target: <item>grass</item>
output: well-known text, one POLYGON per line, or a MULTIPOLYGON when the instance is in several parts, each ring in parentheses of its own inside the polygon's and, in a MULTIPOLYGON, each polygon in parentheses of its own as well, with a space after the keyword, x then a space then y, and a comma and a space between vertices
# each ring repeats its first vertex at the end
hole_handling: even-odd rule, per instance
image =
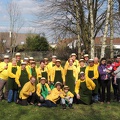
POLYGON ((5 120, 120 120, 120 103, 114 102, 113 101, 110 105, 106 104, 100 105, 102 104, 96 103, 95 103, 91 105, 84 105, 80 104, 78 105, 74 104, 74 109, 71 109, 67 108, 67 110, 63 110, 62 111, 61 106, 59 106, 55 108, 46 108, 42 107, 42 108, 35 106, 30 106, 32 105, 26 106, 21 106, 14 103, 7 103, 7 101, 3 100, 4 101, 0 102, 0 119, 5 120))

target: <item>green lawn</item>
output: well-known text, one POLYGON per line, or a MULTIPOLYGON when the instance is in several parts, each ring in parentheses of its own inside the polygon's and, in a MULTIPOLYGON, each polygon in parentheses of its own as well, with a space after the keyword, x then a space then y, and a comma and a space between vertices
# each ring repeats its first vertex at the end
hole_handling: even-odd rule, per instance
POLYGON ((21 106, 14 103, 7 103, 7 101, 2 100, 4 101, 0 102, 0 119, 3 120, 120 120, 120 103, 112 102, 110 105, 106 104, 101 105, 100 103, 95 103, 91 105, 87 106, 88 105, 80 105, 82 104, 76 105, 75 103, 74 108, 75 109, 71 109, 63 110, 61 108, 61 106, 59 106, 56 108, 40 108, 36 106, 30 106, 32 105, 26 106, 21 106))

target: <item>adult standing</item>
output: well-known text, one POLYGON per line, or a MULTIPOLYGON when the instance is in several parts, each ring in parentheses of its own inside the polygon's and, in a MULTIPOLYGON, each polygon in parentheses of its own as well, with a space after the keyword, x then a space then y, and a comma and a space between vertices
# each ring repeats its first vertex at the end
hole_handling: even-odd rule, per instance
POLYGON ((95 84, 96 86, 94 90, 93 91, 93 100, 94 102, 98 102, 98 78, 99 76, 97 67, 94 65, 94 60, 93 59, 89 59, 89 64, 86 68, 85 73, 86 77, 91 79, 95 84))
POLYGON ((17 76, 17 78, 15 80, 18 85, 19 89, 18 87, 19 93, 23 87, 25 83, 29 81, 31 76, 30 72, 28 68, 26 68, 26 62, 22 62, 20 67, 16 74, 17 76))
POLYGON ((117 99, 119 103, 120 101, 120 65, 114 72, 114 73, 116 77, 117 89, 117 99))
POLYGON ((37 75, 39 80, 41 77, 45 77, 48 83, 49 79, 49 74, 50 74, 48 70, 48 69, 45 64, 45 60, 41 60, 40 63, 40 65, 37 69, 37 75))
MULTIPOLYGON (((113 67, 113 71, 116 71, 117 69, 120 65, 120 55, 117 55, 117 56, 114 61, 112 65, 113 67)), ((114 93, 114 99, 116 102, 117 98, 117 94, 118 86, 115 84, 114 83, 115 76, 113 76, 112 79, 112 85, 114 93)))
POLYGON ((17 63, 18 66, 20 66, 22 61, 21 60, 21 54, 20 53, 16 53, 15 56, 17 63))
POLYGON ((84 54, 84 58, 86 66, 90 65, 89 64, 89 55, 88 54, 84 54))
MULTIPOLYGON (((79 61, 77 59, 77 55, 74 53, 73 52, 70 56, 70 60, 71 59, 74 61, 73 65, 77 68, 79 65, 79 61)), ((65 66, 65 67, 69 66, 69 61, 66 61, 65 66)))
POLYGON ((60 82, 63 84, 65 84, 65 77, 63 67, 61 65, 61 60, 57 59, 54 67, 52 68, 51 73, 51 82, 55 84, 55 83, 59 81, 60 82))
POLYGON ((9 56, 7 55, 4 56, 4 61, 0 63, 0 102, 4 96, 5 99, 7 99, 8 91, 7 85, 8 75, 8 70, 9 56), (5 86, 5 92, 3 96, 3 89, 5 86))
POLYGON ((69 86, 70 90, 70 93, 71 91, 74 95, 75 84, 78 79, 78 73, 77 68, 73 65, 74 61, 71 59, 68 60, 69 64, 67 67, 66 65, 64 69, 65 75, 65 85, 69 86))
POLYGON ((101 103, 103 104, 105 101, 105 89, 107 89, 107 103, 110 104, 110 89, 111 85, 110 74, 109 75, 110 71, 107 69, 106 64, 106 58, 102 58, 100 62, 100 64, 98 68, 100 76, 102 90, 101 97, 101 103))
POLYGON ((86 67, 85 62, 85 60, 84 59, 80 59, 79 62, 80 65, 79 65, 77 69, 78 69, 78 73, 83 72, 85 72, 86 67))
POLYGON ((9 103, 12 102, 12 101, 14 97, 14 102, 18 101, 17 100, 18 88, 16 81, 15 83, 15 78, 16 80, 17 76, 16 74, 19 68, 19 66, 17 66, 17 63, 16 58, 12 58, 12 63, 8 65, 8 77, 9 75, 8 80, 8 91, 9 89, 8 96, 8 101, 9 103))

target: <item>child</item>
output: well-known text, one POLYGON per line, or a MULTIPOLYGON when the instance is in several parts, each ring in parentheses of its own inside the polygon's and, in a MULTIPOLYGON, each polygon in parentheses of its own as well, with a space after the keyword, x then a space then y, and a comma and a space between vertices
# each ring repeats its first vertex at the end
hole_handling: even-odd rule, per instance
POLYGON ((106 69, 107 75, 106 74, 106 79, 108 79, 108 76, 109 78, 111 71, 112 73, 113 68, 112 63, 111 61, 107 61, 106 69))
MULTIPOLYGON (((110 71, 108 72, 107 72, 111 77, 110 73, 111 73, 113 69, 112 62, 110 61, 108 61, 106 67, 106 71, 110 71)), ((117 85, 116 80, 116 76, 114 74, 114 82, 112 82, 116 85, 117 85)), ((108 76, 109 75, 105 76, 108 77, 108 76)))
POLYGON ((63 90, 64 92, 64 96, 66 97, 62 98, 61 97, 61 102, 64 110, 65 108, 66 110, 66 105, 68 105, 70 109, 73 109, 72 105, 73 103, 73 99, 74 95, 69 91, 69 87, 68 86, 64 86, 63 90))

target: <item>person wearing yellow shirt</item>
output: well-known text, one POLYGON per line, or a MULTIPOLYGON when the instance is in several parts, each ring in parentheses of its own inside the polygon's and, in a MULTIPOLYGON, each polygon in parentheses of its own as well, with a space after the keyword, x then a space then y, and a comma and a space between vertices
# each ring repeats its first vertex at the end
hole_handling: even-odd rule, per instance
POLYGON ((60 98, 64 98, 64 94, 61 88, 62 87, 62 83, 58 82, 56 82, 55 87, 51 92, 46 98, 45 102, 41 104, 38 105, 41 107, 50 107, 48 108, 53 107, 57 107, 56 101, 57 102, 60 98))
POLYGON ((84 54, 85 65, 88 66, 89 64, 89 55, 88 54, 84 54))
POLYGON ((68 60, 69 64, 67 67, 66 65, 64 69, 65 79, 65 85, 69 86, 70 90, 70 93, 71 91, 74 95, 74 92, 75 84, 78 79, 78 73, 77 68, 73 65, 74 61, 71 59, 68 60))
POLYGON ((17 75, 16 74, 19 68, 19 66, 17 66, 17 63, 16 58, 12 58, 12 63, 8 65, 8 91, 9 89, 8 96, 8 101, 7 99, 8 103, 12 102, 13 98, 15 103, 17 101, 18 87, 16 82, 15 81, 16 77, 17 79, 17 75))
POLYGON ((20 53, 16 53, 15 56, 17 62, 17 66, 20 66, 22 61, 21 58, 21 54, 20 53))
POLYGON ((49 79, 49 73, 48 69, 45 65, 45 62, 46 61, 42 60, 40 61, 40 65, 37 69, 37 75, 39 80, 41 77, 45 77, 48 83, 49 79))
POLYGON ((92 103, 92 90, 96 89, 95 88, 95 84, 90 78, 86 77, 85 78, 85 73, 84 72, 80 72, 79 74, 79 78, 77 82, 76 81, 75 90, 77 101, 78 104, 81 103, 88 105, 92 103))
MULTIPOLYGON (((70 56, 70 60, 71 58, 74 62, 73 65, 77 68, 79 65, 79 61, 75 58, 78 56, 74 53, 73 52, 70 56)), ((66 61, 65 66, 65 67, 69 66, 69 61, 66 61)))
POLYGON ((31 76, 30 72, 26 67, 26 62, 22 62, 20 67, 16 74, 17 76, 17 78, 15 80, 19 88, 18 87, 19 94, 20 92, 23 87, 25 83, 29 81, 31 76))
POLYGON ((59 81, 60 82, 63 84, 65 84, 65 79, 64 70, 62 66, 61 65, 61 60, 57 59, 55 65, 51 70, 51 82, 55 84, 55 83, 59 81))
POLYGON ((98 69, 99 64, 99 60, 98 57, 95 57, 94 60, 94 64, 98 69))
POLYGON ((3 98, 3 96, 6 100, 7 99, 8 93, 7 83, 8 77, 8 70, 9 56, 7 55, 4 56, 4 61, 0 63, 0 102, 3 98), (3 95, 3 89, 5 86, 5 91, 3 95))
POLYGON ((64 94, 64 98, 61 98, 61 102, 64 110, 65 108, 66 110, 66 103, 70 109, 73 109, 72 104, 73 106, 73 99, 74 95, 69 91, 69 87, 68 86, 64 86, 63 89, 64 94))
POLYGON ((35 84, 36 78, 35 77, 31 77, 29 82, 28 82, 25 84, 20 92, 19 99, 17 102, 19 104, 24 106, 28 105, 28 101, 30 104, 33 104, 33 102, 35 98, 35 84))
POLYGON ((36 78, 36 84, 35 82, 36 86, 38 82, 37 70, 36 63, 35 61, 31 61, 30 64, 30 70, 31 76, 32 76, 36 78))
POLYGON ((84 59, 80 59, 79 61, 79 65, 77 69, 78 69, 78 73, 82 72, 83 71, 84 73, 86 68, 85 61, 84 59))
POLYGON ((47 81, 45 77, 41 77, 43 78, 40 78, 40 83, 37 84, 36 93, 36 100, 38 103, 39 106, 39 103, 44 102, 45 98, 46 100, 47 95, 49 95, 51 91, 50 87, 49 86, 46 82, 47 81))
MULTIPOLYGON (((49 63, 48 58, 44 58, 45 63, 45 67, 49 67, 48 66, 49 63)), ((48 69, 49 68, 47 68, 47 69, 48 69)))
POLYGON ((95 84, 96 86, 94 91, 93 89, 93 100, 94 102, 98 102, 98 78, 99 76, 98 69, 94 64, 94 60, 93 59, 89 59, 89 64, 86 68, 85 72, 86 78, 90 78, 95 84))
POLYGON ((49 80, 51 77, 51 70, 55 65, 57 57, 58 56, 53 55, 52 57, 52 61, 48 63, 47 67, 48 69, 49 74, 50 72, 49 80))

